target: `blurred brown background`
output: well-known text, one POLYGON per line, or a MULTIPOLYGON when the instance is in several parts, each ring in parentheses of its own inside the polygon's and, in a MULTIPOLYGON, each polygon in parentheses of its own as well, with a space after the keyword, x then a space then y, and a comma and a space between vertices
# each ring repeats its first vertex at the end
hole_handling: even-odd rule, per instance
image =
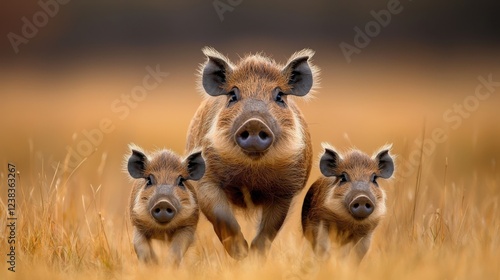
MULTIPOLYGON (((131 230, 126 213, 131 184, 122 170, 122 162, 131 142, 150 150, 166 147, 183 154, 188 125, 204 94, 197 89, 197 70, 205 58, 200 50, 205 46, 212 46, 236 61, 247 53, 264 52, 283 64, 293 52, 307 47, 316 51, 313 61, 321 70, 321 86, 308 102, 298 101, 309 125, 315 156, 321 153, 321 142, 328 142, 341 150, 355 146, 370 154, 383 144, 392 143, 397 165, 395 179, 380 184, 387 190, 388 214, 375 235, 367 268, 358 270, 350 266, 325 266, 324 277, 384 279, 392 278, 439 279, 498 279, 499 220, 500 102, 500 1, 405 0, 345 1, 167 0, 120 1, 76 0, 5 1, 0 2, 0 217, 6 217, 7 162, 14 163, 18 169, 16 200, 18 274, 8 274, 14 277, 77 278, 144 278, 157 277, 154 270, 145 274, 137 264, 131 243, 131 230)), ((236 264, 227 256, 206 219, 201 218, 196 244, 187 259, 191 264, 178 279, 209 278, 223 278, 275 279, 300 268, 302 251, 299 215, 303 191, 292 208, 289 219, 275 241, 267 268, 259 265, 249 270, 236 264)), ((0 252, 5 257, 8 250, 6 218, 0 220, 0 252)), ((254 223, 241 223, 246 237, 251 240, 254 223)), ((309 182, 320 175, 315 161, 309 182)), ((0 275, 7 273, 7 262, 1 261, 0 275)))
MULTIPOLYGON (((33 182, 57 172, 69 171, 71 183, 80 188, 74 197, 90 193, 90 186, 102 186, 103 204, 110 215, 123 213, 130 186, 121 170, 121 163, 129 142, 133 142, 149 150, 166 147, 182 154, 188 124, 202 97, 196 87, 198 65, 205 61, 200 48, 211 45, 234 60, 246 54, 262 51, 283 64, 294 51, 306 48, 315 49, 314 63, 321 68, 321 86, 313 99, 300 105, 309 123, 316 155, 321 151, 320 142, 327 141, 340 148, 356 146, 370 153, 385 143, 394 143, 394 152, 399 155, 399 166, 405 167, 413 151, 421 150, 414 140, 422 138, 424 126, 427 140, 436 127, 445 131, 447 141, 426 146, 429 151, 423 159, 436 159, 426 165, 427 180, 440 180, 447 157, 450 165, 449 174, 460 174, 455 179, 465 183, 480 172, 486 172, 498 180, 497 163, 500 158, 500 87, 496 84, 487 100, 473 101, 480 76, 500 82, 500 32, 499 2, 489 1, 253 1, 248 0, 192 1, 70 1, 64 5, 55 1, 8 1, 0 3, 0 164, 2 177, 8 161, 15 163, 28 190, 33 182), (343 42, 355 46, 356 26, 363 30, 375 20, 370 11, 388 10, 388 5, 397 9, 385 26, 380 25, 368 44, 347 60, 339 46, 343 42), (130 100, 132 93, 148 74, 147 67, 169 73, 158 84, 139 98, 130 100), (464 102, 471 102, 464 115, 455 110, 454 104, 464 106, 464 102), (103 121, 106 132, 99 127, 103 121), (36 28, 29 27, 26 20, 36 28)), ((409 173, 406 183, 413 184, 414 173, 409 173)), ((498 194, 498 187, 484 191, 498 194)), ((311 178, 318 176, 318 170, 314 168, 311 178)), ((0 197, 3 201, 7 193, 1 191, 0 197)))

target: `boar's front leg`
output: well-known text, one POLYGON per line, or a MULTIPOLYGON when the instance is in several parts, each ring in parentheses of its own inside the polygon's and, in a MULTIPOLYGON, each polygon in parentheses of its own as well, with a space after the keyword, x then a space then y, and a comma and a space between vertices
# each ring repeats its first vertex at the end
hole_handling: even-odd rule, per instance
POLYGON ((209 221, 211 222, 218 237, 228 254, 235 259, 244 259, 248 254, 248 244, 243 235, 240 226, 237 221, 225 193, 218 185, 208 182, 200 182, 198 186, 199 194, 199 204, 200 208, 209 221))
POLYGON ((177 230, 172 237, 170 241, 171 245, 169 249, 169 256, 168 263, 176 267, 178 267, 184 255, 189 247, 194 241, 195 229, 192 227, 184 227, 184 228, 177 230))
POLYGON ((140 261, 148 264, 153 263, 157 264, 157 258, 155 254, 151 245, 151 239, 147 237, 141 232, 135 228, 134 229, 134 233, 133 242, 135 251, 140 261))
POLYGON ((368 251, 370 247, 372 237, 371 233, 366 236, 362 237, 359 241, 357 241, 353 248, 354 254, 354 260, 356 263, 360 263, 368 251))
POLYGON ((288 212, 291 203, 291 199, 277 199, 275 198, 272 202, 264 206, 262 212, 262 217, 261 222, 259 226, 258 232, 251 245, 252 250, 255 250, 265 257, 272 243, 282 226, 284 222, 288 212))

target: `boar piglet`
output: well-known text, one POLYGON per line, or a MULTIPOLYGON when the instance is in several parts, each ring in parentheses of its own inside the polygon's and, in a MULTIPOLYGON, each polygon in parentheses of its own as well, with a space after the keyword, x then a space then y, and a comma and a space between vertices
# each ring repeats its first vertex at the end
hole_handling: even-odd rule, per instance
POLYGON ((320 160, 320 172, 325 175, 312 184, 305 198, 302 210, 302 226, 304 235, 311 245, 316 255, 321 259, 325 260, 329 258, 332 243, 345 254, 352 254, 355 260, 361 261, 369 248, 373 232, 386 211, 385 201, 386 197, 383 189, 379 186, 378 179, 387 179, 391 177, 394 171, 393 159, 389 153, 390 146, 385 146, 371 158, 359 150, 352 150, 342 156, 329 146, 324 144, 325 151, 320 160))
POLYGON ((207 166, 207 174, 196 184, 199 197, 200 209, 212 224, 217 235, 229 255, 236 259, 245 258, 250 250, 234 214, 234 210, 241 209, 246 211, 254 209, 262 213, 255 238, 251 242, 251 250, 265 256, 272 242, 281 228, 288 213, 292 199, 303 189, 308 178, 312 163, 312 150, 309 129, 294 99, 305 98, 313 87, 317 71, 309 61, 313 54, 312 50, 305 50, 295 53, 284 66, 261 54, 247 55, 235 64, 223 55, 211 48, 205 48, 203 51, 207 58, 200 71, 200 83, 207 96, 198 109, 189 128, 187 148, 202 147, 207 166))
POLYGON ((161 150, 149 156, 136 147, 131 147, 131 154, 126 164, 128 172, 134 180, 130 200, 130 218, 134 228, 133 241, 135 251, 139 260, 146 263, 157 263, 157 257, 151 245, 151 239, 166 241, 170 245, 167 263, 177 266, 188 248, 193 242, 199 216, 199 211, 195 191, 188 180, 199 180, 205 172, 205 164, 201 152, 194 152, 184 160, 174 153, 168 150, 161 150))

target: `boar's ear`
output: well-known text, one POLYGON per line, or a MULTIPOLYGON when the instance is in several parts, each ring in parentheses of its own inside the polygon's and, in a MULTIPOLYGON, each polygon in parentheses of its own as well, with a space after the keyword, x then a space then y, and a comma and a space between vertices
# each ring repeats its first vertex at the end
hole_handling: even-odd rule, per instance
POLYGON ((202 178, 205 172, 205 162, 201 154, 201 152, 197 152, 192 154, 186 159, 189 176, 186 180, 198 180, 202 178))
POLYGON ((226 75, 232 71, 231 63, 227 58, 212 48, 206 47, 203 49, 203 53, 207 56, 207 62, 205 63, 201 72, 202 80, 202 84, 204 89, 209 95, 213 96, 217 96, 226 94, 224 88, 226 84, 226 75))
POLYGON ((336 174, 335 170, 337 167, 339 163, 340 158, 338 154, 333 150, 331 149, 325 148, 325 151, 320 160, 320 170, 323 175, 327 177, 337 176, 339 174, 336 174))
POLYGON ((290 59, 287 65, 281 72, 288 78, 288 83, 291 88, 290 92, 286 92, 284 93, 299 96, 304 96, 309 93, 313 85, 313 71, 312 71, 308 61, 314 55, 313 51, 306 49, 294 54, 290 59))
POLYGON ((127 168, 130 175, 134 178, 144 178, 146 177, 144 173, 145 171, 146 165, 148 161, 147 157, 141 152, 136 150, 132 149, 132 154, 129 159, 128 161, 127 168))
POLYGON ((391 177, 394 171, 394 163, 392 158, 389 154, 389 149, 383 149, 377 154, 376 158, 375 158, 378 163, 379 172, 379 176, 382 178, 387 179, 391 177))

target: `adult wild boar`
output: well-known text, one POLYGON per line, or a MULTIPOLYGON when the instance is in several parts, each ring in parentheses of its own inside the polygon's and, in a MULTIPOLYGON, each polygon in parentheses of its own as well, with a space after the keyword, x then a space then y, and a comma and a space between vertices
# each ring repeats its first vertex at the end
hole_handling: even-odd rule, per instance
POLYGON ((192 120, 188 132, 187 151, 201 146, 206 162, 206 175, 197 183, 197 189, 200 209, 212 224, 217 235, 229 255, 236 259, 242 259, 248 255, 249 248, 234 214, 235 208, 244 209, 260 209, 262 213, 256 235, 251 244, 251 249, 265 255, 283 224, 288 212, 292 200, 304 187, 311 169, 312 151, 310 137, 307 125, 293 98, 303 98, 312 90, 317 70, 309 63, 314 52, 306 49, 294 54, 284 66, 277 63, 269 58, 259 54, 245 56, 236 64, 215 50, 207 47, 202 50, 208 59, 200 68, 201 84, 207 95, 192 120))

